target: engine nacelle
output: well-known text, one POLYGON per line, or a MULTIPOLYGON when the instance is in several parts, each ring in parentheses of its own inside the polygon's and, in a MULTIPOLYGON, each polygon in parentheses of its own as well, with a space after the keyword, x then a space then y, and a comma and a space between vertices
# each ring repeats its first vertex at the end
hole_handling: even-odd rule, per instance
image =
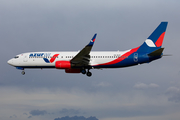
POLYGON ((71 69, 71 65, 70 61, 56 61, 55 66, 57 69, 71 69))
POLYGON ((68 73, 80 73, 82 71, 79 69, 65 69, 65 72, 68 73))

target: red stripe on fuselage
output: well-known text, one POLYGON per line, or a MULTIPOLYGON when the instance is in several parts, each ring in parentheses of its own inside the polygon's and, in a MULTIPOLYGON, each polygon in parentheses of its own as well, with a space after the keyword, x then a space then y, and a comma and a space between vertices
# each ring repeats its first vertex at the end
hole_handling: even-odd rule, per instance
POLYGON ((162 45, 165 33, 166 32, 163 32, 158 39, 155 44, 156 44, 157 47, 160 47, 162 45))
POLYGON ((139 48, 139 47, 135 48, 132 49, 128 52, 124 54, 118 58, 110 62, 102 64, 97 64, 100 65, 110 65, 118 63, 122 61, 132 54, 132 53, 136 52, 139 48))
POLYGON ((50 63, 54 62, 54 61, 58 56, 60 54, 57 54, 53 55, 54 56, 50 59, 50 63))

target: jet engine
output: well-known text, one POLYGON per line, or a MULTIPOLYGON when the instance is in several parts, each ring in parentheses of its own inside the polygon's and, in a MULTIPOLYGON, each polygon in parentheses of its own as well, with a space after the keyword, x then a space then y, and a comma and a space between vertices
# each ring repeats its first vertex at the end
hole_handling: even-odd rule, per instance
POLYGON ((68 73, 79 73, 82 71, 79 69, 73 69, 72 70, 70 61, 56 61, 55 66, 57 69, 65 69, 65 72, 68 73))
POLYGON ((65 69, 65 72, 68 73, 80 73, 82 71, 79 69, 65 69))
POLYGON ((57 69, 71 69, 71 65, 70 61, 56 61, 55 66, 57 69))

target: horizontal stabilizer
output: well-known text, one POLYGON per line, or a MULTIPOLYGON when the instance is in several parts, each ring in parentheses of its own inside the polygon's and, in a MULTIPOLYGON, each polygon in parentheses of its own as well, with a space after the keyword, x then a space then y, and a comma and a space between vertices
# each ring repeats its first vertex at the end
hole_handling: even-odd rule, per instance
POLYGON ((160 48, 148 54, 148 56, 161 56, 164 49, 165 48, 160 48))

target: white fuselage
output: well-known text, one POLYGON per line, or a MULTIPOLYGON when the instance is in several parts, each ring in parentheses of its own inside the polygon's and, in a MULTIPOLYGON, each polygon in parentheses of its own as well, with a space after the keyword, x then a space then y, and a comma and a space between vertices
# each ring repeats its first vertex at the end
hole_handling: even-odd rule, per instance
MULTIPOLYGON (((8 65, 9 64, 16 67, 31 68, 55 68, 55 62, 58 61, 64 60, 65 61, 69 61, 75 56, 76 56, 79 51, 75 52, 32 52, 24 53, 20 54, 13 58, 8 61, 8 65), (53 56, 56 54, 58 54, 58 56, 53 58, 53 56), (45 61, 44 58, 48 60, 49 62, 45 61), (55 60, 52 60, 53 59, 55 60)), ((92 66, 107 63, 112 61, 120 57, 124 54, 130 50, 126 50, 128 51, 106 51, 100 52, 94 51, 90 53, 90 60, 89 65, 92 66)))

